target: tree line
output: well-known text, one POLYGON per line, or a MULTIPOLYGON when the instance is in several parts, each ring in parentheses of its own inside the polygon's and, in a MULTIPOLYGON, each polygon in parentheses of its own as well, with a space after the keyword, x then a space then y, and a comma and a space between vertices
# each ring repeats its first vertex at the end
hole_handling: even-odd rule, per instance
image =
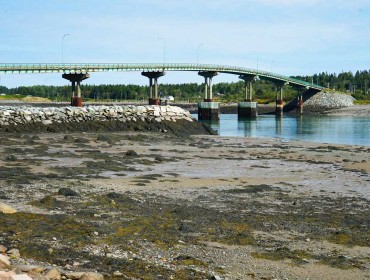
MULTIPOLYGON (((343 72, 339 74, 329 74, 325 72, 311 76, 295 76, 293 77, 326 87, 351 94, 357 99, 370 99, 370 71, 358 71, 354 74, 351 72, 343 72)), ((149 87, 137 85, 111 85, 103 84, 101 85, 81 85, 82 96, 86 100, 97 100, 95 101, 110 100, 128 101, 135 100, 144 100, 148 98, 149 94, 149 87)), ((36 86, 9 88, 0 85, 0 93, 4 93, 9 95, 34 96, 47 98, 51 100, 64 101, 69 101, 71 94, 71 86, 50 86, 38 85, 36 86)), ((178 101, 184 101, 195 102, 204 99, 204 85, 195 83, 184 83, 182 84, 159 84, 159 91, 161 96, 172 95, 178 101)), ((243 81, 238 82, 224 83, 218 83, 213 86, 214 97, 224 101, 236 101, 244 99, 245 93, 245 86, 243 81)), ((275 100, 277 88, 274 83, 266 80, 260 80, 253 83, 254 97, 261 100, 275 100)), ((289 100, 300 94, 302 90, 287 85, 284 89, 284 99, 289 100)))
POLYGON ((370 87, 370 71, 365 70, 363 71, 357 71, 354 73, 350 72, 342 72, 338 74, 329 74, 325 72, 311 76, 295 76, 295 78, 310 82, 339 91, 348 93, 355 97, 356 99, 360 100, 369 99, 370 87))

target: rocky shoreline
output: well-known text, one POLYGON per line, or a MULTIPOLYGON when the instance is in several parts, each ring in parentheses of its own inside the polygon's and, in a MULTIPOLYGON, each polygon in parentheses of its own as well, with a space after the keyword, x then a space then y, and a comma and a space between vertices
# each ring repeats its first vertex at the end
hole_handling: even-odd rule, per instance
MULTIPOLYGON (((0 279, 3 280, 70 280, 103 280, 104 276, 100 273, 83 271, 69 271, 65 269, 58 268, 52 265, 38 262, 22 257, 18 249, 8 249, 4 246, 0 244, 0 279)), ((1 214, 5 212, 0 211, 1 214)), ((10 214, 6 212, 4 213, 10 214)))
POLYGON ((5 106, 0 106, 0 131, 7 132, 75 132, 79 131, 83 132, 106 131, 150 131, 171 132, 177 135, 210 134, 215 134, 209 127, 201 123, 196 122, 189 112, 181 108, 173 106, 138 106, 130 105, 120 106, 116 105, 114 106, 88 106, 80 108, 76 107, 55 107, 5 106))
POLYGON ((177 137, 169 133, 128 132, 102 133, 0 133, 0 202, 9 205, 14 210, 0 213, 0 244, 8 248, 2 251, 10 258, 11 266, 2 270, 8 273, 28 274, 32 278, 31 273, 15 268, 19 264, 41 267, 36 279, 44 280, 49 270, 55 268, 64 280, 71 278, 72 273, 98 272, 107 280, 130 279, 232 279, 366 279, 370 278, 369 253, 370 148, 360 146, 334 145, 266 139, 208 136, 177 137), (20 257, 12 256, 18 249, 20 257))

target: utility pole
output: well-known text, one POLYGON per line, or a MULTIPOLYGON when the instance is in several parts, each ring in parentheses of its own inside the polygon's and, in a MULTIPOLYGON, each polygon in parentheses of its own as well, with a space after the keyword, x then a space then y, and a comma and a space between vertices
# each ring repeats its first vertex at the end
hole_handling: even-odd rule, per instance
POLYGON ((368 94, 367 84, 367 80, 365 80, 365 90, 364 88, 365 92, 365 95, 368 94))

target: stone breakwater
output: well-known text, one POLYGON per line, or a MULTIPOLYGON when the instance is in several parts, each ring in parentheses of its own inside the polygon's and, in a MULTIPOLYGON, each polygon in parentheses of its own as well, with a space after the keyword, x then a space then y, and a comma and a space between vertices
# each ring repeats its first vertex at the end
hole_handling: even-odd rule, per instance
POLYGON ((351 96, 346 94, 335 93, 331 93, 319 92, 304 102, 304 110, 307 111, 312 112, 319 113, 335 109, 338 109, 350 106, 352 106, 355 99, 351 96))
POLYGON ((75 123, 93 121, 106 122, 106 121, 133 122, 141 121, 151 123, 160 123, 164 121, 173 122, 180 120, 185 120, 192 123, 194 120, 188 111, 186 111, 179 107, 169 106, 138 106, 129 105, 125 106, 89 106, 80 108, 78 107, 65 107, 61 108, 51 107, 42 108, 30 107, 18 107, 0 106, 0 126, 20 125, 25 124, 39 123, 46 126, 61 123, 75 123))

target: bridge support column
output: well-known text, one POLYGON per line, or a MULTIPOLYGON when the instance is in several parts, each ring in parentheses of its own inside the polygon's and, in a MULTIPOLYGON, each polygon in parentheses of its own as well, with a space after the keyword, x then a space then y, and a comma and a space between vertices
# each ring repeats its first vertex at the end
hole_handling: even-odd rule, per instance
POLYGON ((278 87, 276 98, 276 109, 275 111, 276 115, 283 115, 284 104, 283 97, 283 87, 285 86, 286 82, 280 82, 282 83, 277 83, 277 89, 278 87))
POLYGON ((90 74, 88 73, 82 74, 84 73, 76 74, 78 73, 74 74, 70 73, 71 74, 64 74, 61 76, 65 79, 69 80, 72 84, 72 89, 71 106, 78 107, 82 107, 82 101, 80 84, 82 80, 88 79, 90 76, 90 74), (76 82, 77 84, 77 90, 76 87, 76 82))
POLYGON ((158 95, 158 78, 165 75, 165 73, 164 71, 160 72, 159 71, 155 72, 142 72, 141 74, 144 76, 149 78, 149 105, 160 105, 160 99, 158 95), (153 94, 153 86, 154 88, 154 97, 153 94), (154 80, 154 87, 153 84, 153 78, 154 80))
POLYGON ((198 120, 219 120, 220 118, 220 106, 219 102, 213 102, 213 87, 212 78, 217 75, 218 75, 218 72, 214 71, 202 71, 198 72, 199 75, 204 77, 205 79, 205 92, 204 101, 198 103, 198 120), (208 94, 208 87, 209 89, 209 97, 208 94))
POLYGON ((298 95, 297 104, 297 111, 296 109, 297 114, 303 114, 303 97, 301 94, 299 97, 298 95))
POLYGON ((257 102, 253 102, 252 100, 253 98, 253 94, 252 83, 256 76, 254 75, 250 75, 244 74, 246 75, 240 75, 239 78, 245 81, 245 97, 244 101, 238 103, 238 118, 256 118, 258 115, 257 102))

